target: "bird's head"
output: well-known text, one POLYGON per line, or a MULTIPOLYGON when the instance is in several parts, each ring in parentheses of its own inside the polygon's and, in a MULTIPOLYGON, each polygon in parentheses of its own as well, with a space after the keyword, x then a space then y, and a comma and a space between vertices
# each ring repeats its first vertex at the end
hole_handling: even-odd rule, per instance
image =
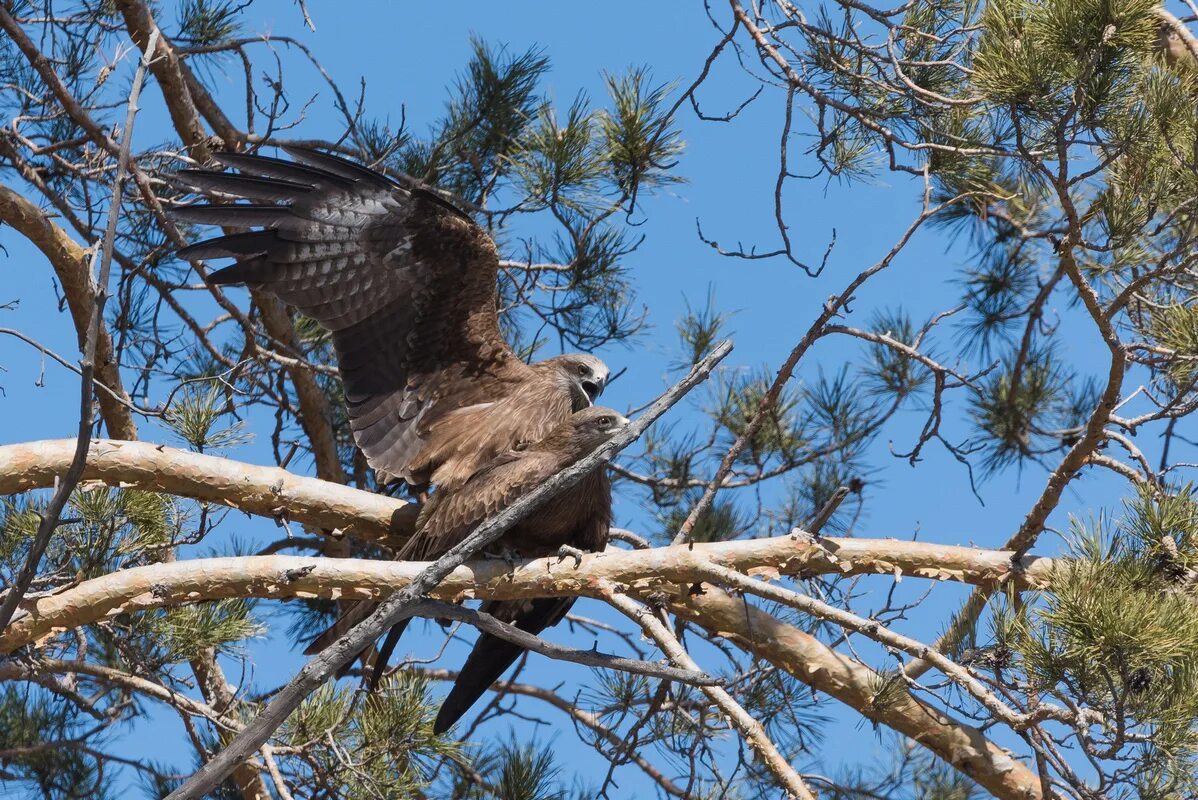
POLYGON ((568 423, 571 429, 571 437, 574 442, 588 451, 608 440, 629 424, 630 420, 611 408, 596 406, 592 406, 573 413, 568 423))
POLYGON ((557 357, 550 360, 586 397, 589 405, 593 405, 604 390, 609 376, 609 370, 606 364, 597 357, 587 354, 571 354, 557 357))

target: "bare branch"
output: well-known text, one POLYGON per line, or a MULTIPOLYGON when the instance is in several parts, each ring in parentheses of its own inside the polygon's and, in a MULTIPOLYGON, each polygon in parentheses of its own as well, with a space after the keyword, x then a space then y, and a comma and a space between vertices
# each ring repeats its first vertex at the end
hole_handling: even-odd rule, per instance
POLYGON ((482 523, 461 542, 418 575, 408 587, 384 601, 369 617, 306 664, 292 681, 278 693, 264 711, 222 751, 169 796, 169 800, 194 800, 214 788, 242 761, 258 749, 306 697, 386 630, 410 616, 418 600, 471 555, 499 538, 503 533, 554 495, 570 487, 634 441, 659 417, 708 376, 714 368, 733 349, 730 341, 719 344, 680 381, 665 393, 635 421, 589 455, 521 498, 493 518, 482 523))
MULTIPOLYGON (((148 443, 96 440, 90 443, 82 479, 172 494, 221 504, 264 517, 293 520, 317 528, 392 544, 402 543, 413 529, 418 508, 403 501, 314 478, 302 477, 276 467, 259 466, 148 443)), ((56 477, 68 469, 75 440, 48 440, 0 447, 0 495, 52 486, 56 477)))
MULTIPOLYGON (((676 546, 634 551, 615 549, 583 556, 576 567, 573 559, 547 558, 509 564, 502 560, 471 561, 453 569, 429 595, 447 600, 475 597, 498 600, 581 595, 593 596, 600 581, 641 593, 656 591, 682 592, 702 580, 711 564, 750 575, 878 574, 989 584, 1009 576, 1016 587, 1048 589, 1059 561, 1024 556, 1016 573, 1010 572, 1011 553, 892 540, 839 539, 784 536, 776 538, 676 546)), ((113 616, 162 607, 227 598, 281 599, 302 597, 377 601, 411 584, 430 565, 425 562, 394 562, 364 559, 270 555, 200 559, 154 564, 117 571, 55 592, 24 599, 20 613, 0 636, 0 653, 8 653, 57 631, 95 623, 113 616)))
MULTIPOLYGON (((127 111, 113 184, 105 234, 99 247, 93 251, 93 262, 98 265, 94 288, 91 292, 93 306, 91 310, 81 365, 81 407, 77 441, 70 465, 62 479, 56 483, 55 491, 43 514, 23 567, 0 606, 0 629, 5 628, 30 585, 52 536, 58 527, 61 513, 83 474, 92 430, 95 361, 105 305, 107 300, 109 279, 124 181, 129 162, 133 127, 138 109, 138 99, 149 61, 149 57, 143 58, 135 74, 128 98, 127 111)), ((150 41, 151 48, 157 37, 153 34, 150 41)))

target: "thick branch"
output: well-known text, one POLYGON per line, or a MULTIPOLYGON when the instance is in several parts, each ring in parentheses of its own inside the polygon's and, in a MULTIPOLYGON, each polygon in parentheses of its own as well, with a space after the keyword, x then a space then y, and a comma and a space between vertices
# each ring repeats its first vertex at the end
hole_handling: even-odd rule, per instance
MULTIPOLYGON (((207 135, 197 113, 181 69, 182 64, 174 48, 164 35, 156 40, 151 69, 161 90, 174 127, 193 157, 202 162, 209 160, 210 154, 207 135)), ((117 0, 116 5, 135 44, 145 53, 152 34, 158 27, 148 6, 137 0, 117 0)))
MULTIPOLYGON (((148 443, 95 440, 90 445, 83 480, 98 481, 114 486, 133 487, 223 504, 256 515, 293 520, 322 529, 339 531, 374 540, 402 541, 413 530, 417 507, 386 496, 358 490, 327 481, 295 475, 279 468, 253 465, 148 443)), ((65 472, 73 453, 74 440, 46 440, 0 447, 0 495, 53 486, 54 477, 65 472)))
MULTIPOLYGON (((0 184, 0 219, 26 238, 43 253, 54 269, 72 317, 81 351, 85 348, 88 328, 93 318, 95 298, 90 271, 90 253, 74 241, 63 229, 51 222, 44 211, 9 187, 0 184)), ((101 321, 95 347, 94 367, 97 381, 109 389, 112 395, 100 390, 95 393, 103 420, 111 436, 120 439, 135 439, 138 431, 128 405, 129 398, 123 387, 111 337, 106 326, 101 321)))
POLYGON ((825 693, 855 709, 866 718, 887 725, 924 746, 1002 800, 1040 800, 1040 783, 1035 774, 1003 749, 986 739, 981 732, 904 693, 897 699, 874 705, 887 678, 833 650, 816 638, 715 587, 705 586, 703 595, 681 594, 670 600, 670 611, 760 656, 814 689, 825 693))
MULTIPOLYGON (((829 539, 813 542, 804 537, 785 536, 776 538, 678 546, 635 551, 614 549, 584 556, 576 567, 573 559, 546 558, 509 565, 503 560, 474 561, 453 569, 430 595, 447 601, 466 598, 507 599, 560 596, 598 596, 601 583, 621 586, 639 594, 660 591, 673 594, 695 584, 713 564, 749 574, 759 570, 789 575, 838 574, 900 574, 987 584, 1011 574, 1017 586, 1046 588, 1055 565, 1051 559, 1024 558, 1017 573, 1010 573, 1010 553, 889 540, 829 539)), ((311 598, 377 600, 409 585, 429 564, 425 563, 276 555, 201 559, 154 564, 115 572, 54 593, 24 599, 18 616, 0 636, 0 653, 6 653, 61 630, 91 624, 119 614, 209 600, 252 597, 268 599, 311 598)))
POLYGON ((1153 15, 1157 18, 1158 28, 1157 48, 1161 51, 1169 64, 1175 67, 1184 66, 1191 70, 1198 70, 1198 39, 1183 22, 1167 10, 1161 5, 1152 10, 1153 15))

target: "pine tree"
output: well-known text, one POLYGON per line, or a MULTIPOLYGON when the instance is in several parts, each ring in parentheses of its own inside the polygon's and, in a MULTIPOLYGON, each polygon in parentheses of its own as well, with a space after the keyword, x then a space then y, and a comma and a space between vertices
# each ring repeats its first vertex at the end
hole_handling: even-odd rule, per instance
MULTIPOLYGON (((499 244, 502 331, 522 358, 580 349, 610 358, 672 327, 677 339, 658 367, 669 385, 710 356, 735 327, 766 324, 676 268, 688 305, 679 320, 659 318, 637 293, 640 250, 657 201, 689 192, 685 140, 723 124, 749 149, 762 147, 758 109, 781 106, 777 174, 745 176, 768 192, 773 213, 755 233, 700 218, 696 237, 735 270, 757 261, 790 264, 830 297, 799 322, 785 359, 740 350, 610 466, 620 500, 639 510, 612 533, 620 554, 563 566, 551 559, 497 581, 458 582, 454 599, 552 586, 608 604, 603 617, 572 616, 566 632, 584 661, 606 650, 642 662, 638 672, 594 668, 581 684, 539 681, 524 661, 456 731, 436 736, 431 725, 452 662, 432 652, 405 660, 373 695, 358 691, 358 675, 314 690, 213 797, 619 798, 633 785, 670 797, 1003 798, 1183 798, 1198 795, 1198 512, 1187 421, 1198 407, 1195 198, 1198 190, 1198 46, 1193 22, 1150 0, 918 0, 892 7, 845 0, 804 8, 785 2, 708 7, 712 39, 687 43, 697 68, 685 77, 596 63, 605 93, 560 96, 549 80, 555 41, 528 50, 477 37, 457 74, 427 77, 444 85, 444 108, 427 119, 392 116, 321 66, 316 36, 265 36, 258 6, 213 0, 113 2, 0 4, 0 219, 18 244, 38 252, 77 334, 85 364, 42 343, 52 330, 0 327, 0 338, 83 375, 87 469, 70 469, 75 442, 29 442, 16 425, 0 449, 0 780, 15 797, 117 797, 135 782, 155 798, 174 791, 257 719, 290 676, 257 668, 262 649, 302 641, 337 616, 340 601, 402 586, 388 562, 413 508, 376 480, 352 440, 328 331, 268 297, 213 288, 174 251, 197 236, 164 213, 189 197, 170 175, 223 149, 251 151, 302 141, 443 194, 468 212, 499 244), (898 469, 928 469, 927 504, 946 490, 936 460, 954 465, 960 486, 1001 507, 1020 506, 1017 524, 981 549, 891 539, 880 487, 898 469), (907 230, 866 265, 839 259, 841 239, 803 227, 807 180, 843 193, 881 191, 906 212, 907 230), (156 730, 154 710, 173 712, 193 760, 179 764, 120 748, 137 731, 156 730), (870 294, 880 275, 903 271, 954 296, 945 308, 870 294), (821 734, 848 719, 888 760, 835 752, 821 734), (916 237, 938 237, 954 254, 941 264, 910 264, 916 237), (730 75, 749 90, 723 110, 703 93, 730 75), (278 523, 274 540, 239 533, 240 511, 278 523), (251 442, 306 482, 248 465, 251 442), (584 764, 562 756, 559 737, 575 737, 594 755, 584 764), (298 74, 323 86, 315 101, 300 93, 298 74)), ((870 221, 846 218, 837 228, 857 236, 870 221)))

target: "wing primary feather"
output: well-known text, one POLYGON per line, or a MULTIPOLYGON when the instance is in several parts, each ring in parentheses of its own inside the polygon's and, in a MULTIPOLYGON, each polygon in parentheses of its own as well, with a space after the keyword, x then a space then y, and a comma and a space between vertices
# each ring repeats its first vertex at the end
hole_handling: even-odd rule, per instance
POLYGON ((402 188, 384 175, 374 170, 340 157, 313 149, 291 145, 281 145, 283 150, 308 167, 328 172, 353 181, 362 181, 381 188, 389 189, 402 188))
POLYGON ((234 204, 212 205, 202 205, 182 206, 171 209, 169 213, 173 218, 200 224, 242 226, 260 226, 273 227, 285 223, 289 223, 299 219, 292 211, 289 206, 248 204, 234 204))
POLYGON ((207 282, 213 285, 235 285, 244 284, 254 286, 261 286, 269 283, 278 275, 279 267, 275 264, 262 258, 258 258, 239 262, 208 274, 207 282))
POLYGON ((315 190, 312 184, 246 174, 189 169, 175 172, 178 182, 190 188, 205 191, 212 191, 256 201, 292 201, 315 190))
POLYGON ((405 187, 376 171, 337 156, 312 149, 291 145, 282 145, 282 149, 298 160, 311 167, 326 170, 348 179, 367 182, 377 186, 393 190, 398 188, 420 196, 448 210, 462 218, 473 222, 472 218, 462 209, 436 192, 428 189, 413 187, 405 187))
POLYGON ((231 257, 240 258, 251 258, 268 253, 280 244, 275 231, 263 230, 232 234, 199 242, 181 249, 177 253, 179 257, 187 260, 231 257))
POLYGON ((243 172, 258 176, 288 180, 322 189, 348 189, 354 185, 355 181, 341 175, 307 165, 261 155, 225 152, 213 154, 214 159, 227 166, 235 167, 243 172))

